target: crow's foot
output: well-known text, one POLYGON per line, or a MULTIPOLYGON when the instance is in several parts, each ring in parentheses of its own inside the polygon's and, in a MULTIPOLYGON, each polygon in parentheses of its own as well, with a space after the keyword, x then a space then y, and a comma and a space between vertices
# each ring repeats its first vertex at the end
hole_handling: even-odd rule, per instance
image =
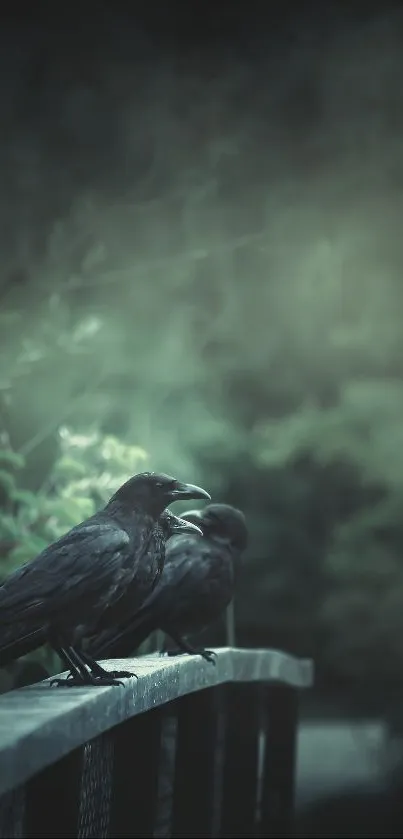
POLYGON ((109 676, 114 679, 129 678, 134 678, 138 679, 138 677, 136 673, 125 671, 104 671, 110 674, 109 675, 109 676))
POLYGON ((136 674, 132 672, 121 670, 123 671, 108 671, 97 662, 91 659, 86 655, 85 656, 84 661, 89 669, 91 676, 98 678, 114 679, 129 678, 138 678, 136 674))
POLYGON ((214 651, 204 649, 196 652, 200 655, 208 662, 211 663, 215 666, 216 664, 216 654, 214 651))

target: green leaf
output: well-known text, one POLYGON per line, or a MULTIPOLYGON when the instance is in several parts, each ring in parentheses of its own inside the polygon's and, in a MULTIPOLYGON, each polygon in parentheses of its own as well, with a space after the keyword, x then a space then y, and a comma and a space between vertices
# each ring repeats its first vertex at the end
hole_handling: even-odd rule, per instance
POLYGON ((27 538, 27 542, 29 545, 30 549, 34 550, 35 554, 41 553, 44 549, 48 547, 49 543, 47 539, 44 538, 37 534, 31 532, 27 538))
POLYGON ((5 513, 0 513, 0 535, 3 539, 14 538, 18 537, 20 530, 17 519, 15 517, 5 513))
POLYGON ((90 516, 94 513, 94 504, 92 500, 88 498, 79 497, 69 498, 49 499, 46 502, 46 509, 47 515, 55 517, 60 525, 66 525, 66 530, 74 526, 90 516))
POLYGON ((38 500, 36 495, 30 491, 26 490, 15 489, 11 495, 12 500, 28 507, 34 507, 38 505, 38 500))
POLYGON ((0 449, 0 462, 8 465, 16 469, 20 469, 24 467, 25 463, 25 460, 23 456, 9 449, 0 449))
POLYGON ((13 475, 6 471, 0 468, 0 486, 5 490, 9 497, 13 495, 13 492, 15 488, 15 480, 13 475))
POLYGON ((14 568, 32 559, 42 552, 48 546, 49 542, 36 534, 30 533, 24 535, 24 541, 20 541, 9 553, 5 562, 2 562, 2 571, 6 567, 10 569, 14 568))
POLYGON ((35 557, 38 553, 31 543, 27 542, 19 545, 10 552, 5 563, 2 563, 2 570, 6 567, 9 571, 19 566, 35 557))
POLYGON ((86 466, 84 463, 66 455, 60 458, 55 465, 54 472, 56 476, 67 478, 80 477, 85 475, 87 470, 86 466))
POLYGON ((103 459, 109 462, 113 462, 126 472, 132 472, 142 463, 148 459, 148 454, 144 449, 138 446, 133 446, 125 444, 112 435, 108 435, 103 438, 100 448, 100 452, 103 459))

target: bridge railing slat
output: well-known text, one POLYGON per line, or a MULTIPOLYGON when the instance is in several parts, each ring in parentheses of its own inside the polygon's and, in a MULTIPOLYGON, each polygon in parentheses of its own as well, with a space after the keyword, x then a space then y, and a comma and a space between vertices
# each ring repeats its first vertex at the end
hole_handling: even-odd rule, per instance
POLYGON ((77 835, 78 829, 82 789, 82 782, 84 759, 84 747, 78 747, 60 760, 42 770, 29 779, 25 786, 24 815, 24 823, 23 836, 32 839, 47 839, 56 835, 54 831, 63 830, 65 836, 77 835))
POLYGON ((277 684, 262 686, 263 702, 262 739, 263 739, 261 785, 262 794, 260 804, 260 837, 285 837, 291 835, 296 776, 296 755, 298 712, 298 692, 286 685, 277 684))
POLYGON ((123 837, 153 837, 158 803, 161 743, 164 713, 164 708, 158 708, 134 717, 116 728, 115 774, 115 778, 110 836, 123 837))
POLYGON ((257 683, 250 685, 245 683, 235 684, 226 686, 227 708, 222 807, 220 836, 230 839, 235 836, 240 837, 257 837, 257 801, 259 785, 259 739, 261 719, 261 685, 257 683))
POLYGON ((222 703, 223 697, 223 687, 216 687, 191 694, 176 701, 178 717, 174 782, 173 807, 171 827, 171 836, 177 839, 184 837, 213 837, 217 815, 217 808, 221 805, 216 800, 216 794, 220 787, 220 777, 221 767, 220 756, 222 749, 223 723, 222 703))

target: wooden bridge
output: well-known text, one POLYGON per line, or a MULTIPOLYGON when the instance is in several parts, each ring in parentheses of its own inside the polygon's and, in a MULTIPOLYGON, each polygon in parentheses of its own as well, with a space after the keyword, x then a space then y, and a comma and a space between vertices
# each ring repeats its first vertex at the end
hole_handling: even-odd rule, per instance
POLYGON ((133 669, 139 679, 127 680, 124 687, 51 689, 47 681, 0 696, 0 837, 95 837, 284 837, 292 835, 298 693, 313 684, 313 666, 311 660, 299 660, 278 651, 219 648, 215 667, 196 656, 163 657, 156 655, 106 663, 108 669, 133 669))

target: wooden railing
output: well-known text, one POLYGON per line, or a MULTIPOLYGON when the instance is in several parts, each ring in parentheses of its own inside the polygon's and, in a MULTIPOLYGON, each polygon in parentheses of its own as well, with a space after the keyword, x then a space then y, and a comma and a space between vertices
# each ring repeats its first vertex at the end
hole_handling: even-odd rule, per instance
POLYGON ((204 837, 276 837, 292 835, 298 691, 313 685, 313 666, 310 660, 299 660, 276 650, 217 649, 216 667, 195 656, 163 657, 156 655, 105 664, 110 669, 134 670, 139 678, 126 681, 124 687, 88 688, 50 688, 47 681, 0 696, 0 837, 204 837))

